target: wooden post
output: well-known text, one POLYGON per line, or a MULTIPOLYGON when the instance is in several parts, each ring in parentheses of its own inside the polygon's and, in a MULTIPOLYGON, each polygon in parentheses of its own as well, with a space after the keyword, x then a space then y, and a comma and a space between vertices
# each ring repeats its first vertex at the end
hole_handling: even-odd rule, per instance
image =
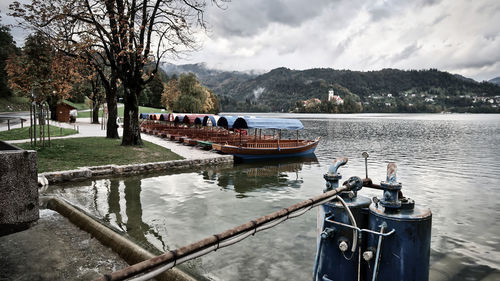
POLYGON ((47 108, 46 114, 47 112, 47 125, 48 141, 48 145, 50 148, 51 143, 49 142, 51 142, 50 133, 50 112, 47 108))
POLYGON ((33 146, 33 127, 32 110, 32 102, 30 105, 30 128, 29 132, 30 136, 30 145, 33 146))
POLYGON ((279 129, 278 134, 278 143, 277 141, 278 149, 280 147, 280 143, 281 133, 281 129, 279 129))
POLYGON ((92 99, 89 100, 90 112, 90 122, 92 125, 93 121, 93 109, 94 105, 93 107, 94 101, 93 103, 92 99))
POLYGON ((36 102, 33 106, 33 115, 34 125, 33 129, 34 135, 33 133, 34 141, 34 146, 36 146, 36 129, 37 131, 36 124, 37 126, 36 121, 36 102))
POLYGON ((44 124, 43 116, 44 112, 43 109, 43 105, 40 105, 40 109, 39 114, 40 118, 39 122, 40 132, 40 145, 44 147, 45 145, 45 135, 44 124))
POLYGON ((8 130, 10 130, 10 119, 7 119, 8 126, 8 130))
POLYGON ((101 130, 104 130, 104 103, 103 105, 103 113, 101 117, 101 130))
POLYGON ((20 118, 21 122, 21 128, 23 128, 23 125, 24 119, 20 118))

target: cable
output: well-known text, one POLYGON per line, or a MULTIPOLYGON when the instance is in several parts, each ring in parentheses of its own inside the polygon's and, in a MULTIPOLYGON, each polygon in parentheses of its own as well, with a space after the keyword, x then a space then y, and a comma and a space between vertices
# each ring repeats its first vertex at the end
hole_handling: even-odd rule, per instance
POLYGON ((345 202, 340 196, 336 196, 336 200, 337 198, 341 203, 347 212, 351 222, 356 229, 353 230, 353 242, 351 252, 353 252, 353 254, 356 250, 357 242, 357 233, 358 235, 357 225, 354 217, 350 209, 345 202))

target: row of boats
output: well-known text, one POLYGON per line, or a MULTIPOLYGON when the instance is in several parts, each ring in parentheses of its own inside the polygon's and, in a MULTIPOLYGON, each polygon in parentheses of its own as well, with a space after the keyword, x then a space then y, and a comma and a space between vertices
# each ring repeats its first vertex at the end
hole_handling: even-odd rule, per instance
POLYGON ((299 130, 305 129, 302 122, 296 119, 270 118, 265 118, 250 116, 224 116, 201 114, 150 113, 141 113, 139 117, 141 121, 141 132, 150 134, 191 145, 214 150, 220 153, 233 155, 237 158, 245 160, 305 156, 313 154, 320 139, 311 140, 299 139, 299 130), (296 138, 282 138, 282 130, 296 130, 296 138), (265 134, 271 132, 273 134, 265 134))

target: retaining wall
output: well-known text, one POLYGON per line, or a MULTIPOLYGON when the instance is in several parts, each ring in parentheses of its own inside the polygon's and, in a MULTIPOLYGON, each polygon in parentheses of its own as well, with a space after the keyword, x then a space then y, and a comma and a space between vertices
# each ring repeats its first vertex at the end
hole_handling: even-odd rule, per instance
POLYGON ((41 173, 39 176, 46 179, 49 184, 70 181, 75 181, 88 179, 96 177, 122 175, 127 175, 158 171, 170 171, 176 169, 184 169, 198 166, 224 164, 227 163, 233 163, 234 159, 232 155, 224 155, 205 159, 177 160, 158 162, 126 165, 110 165, 90 167, 85 167, 74 170, 69 170, 65 171, 41 173))
POLYGON ((35 151, 27 151, 0 141, 0 236, 27 229, 31 224, 39 219, 38 195, 37 180, 37 155, 35 151))

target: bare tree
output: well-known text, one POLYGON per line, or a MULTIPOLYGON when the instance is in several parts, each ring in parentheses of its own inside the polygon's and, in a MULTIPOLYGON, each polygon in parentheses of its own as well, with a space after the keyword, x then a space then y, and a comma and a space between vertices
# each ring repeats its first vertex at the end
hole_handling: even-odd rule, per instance
MULTIPOLYGON (((94 55, 102 56, 102 60, 109 64, 111 71, 122 81, 124 88, 124 128, 122 145, 142 145, 139 127, 138 116, 138 102, 140 94, 144 87, 156 74, 160 60, 167 55, 175 56, 184 51, 196 48, 196 42, 194 36, 194 31, 206 29, 204 17, 206 5, 206 0, 145 0, 141 1, 131 0, 50 0, 42 1, 32 0, 31 4, 25 5, 14 2, 10 7, 13 16, 20 17, 37 29, 42 29, 65 43, 71 43, 72 48, 85 48, 94 55), (144 73, 144 65, 149 62, 155 62, 154 70, 149 74, 144 73)), ((208 0, 217 5, 217 0, 208 0)), ((114 121, 111 116, 109 121, 114 121)))

